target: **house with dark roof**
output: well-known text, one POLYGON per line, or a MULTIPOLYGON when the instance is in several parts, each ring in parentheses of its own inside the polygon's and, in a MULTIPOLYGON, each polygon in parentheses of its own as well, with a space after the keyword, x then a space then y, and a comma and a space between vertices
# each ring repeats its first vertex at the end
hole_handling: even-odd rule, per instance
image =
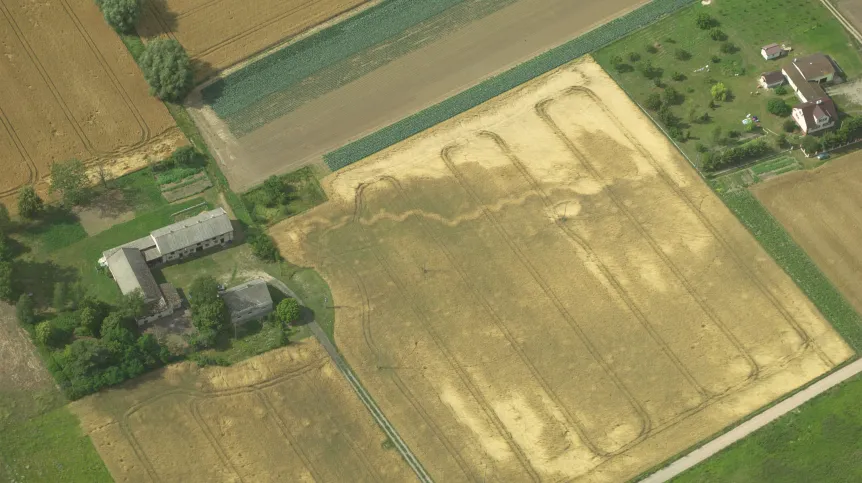
POLYGON ((827 83, 833 81, 837 70, 829 57, 821 53, 817 53, 804 57, 794 58, 791 65, 807 82, 827 83))
POLYGON ((771 71, 773 72, 762 73, 759 81, 761 85, 765 88, 773 88, 782 85, 785 81, 785 77, 781 71, 771 71))
POLYGON ((254 319, 257 319, 270 313, 273 309, 273 301, 270 295, 266 282, 261 279, 255 279, 238 286, 230 288, 220 294, 228 309, 232 323, 238 325, 254 319))
POLYGON ((830 98, 826 97, 794 106, 792 112, 792 117, 805 134, 809 134, 827 129, 835 125, 838 119, 837 111, 833 102, 830 98))
POLYGON ((762 57, 766 60, 774 59, 780 57, 784 54, 784 49, 780 45, 776 43, 772 43, 762 47, 761 52, 762 57))

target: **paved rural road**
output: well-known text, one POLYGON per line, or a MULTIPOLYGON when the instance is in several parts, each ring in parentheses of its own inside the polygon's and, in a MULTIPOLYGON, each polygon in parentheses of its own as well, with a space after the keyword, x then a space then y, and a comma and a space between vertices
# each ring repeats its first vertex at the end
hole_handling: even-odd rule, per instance
POLYGON ((642 480, 641 483, 662 483, 668 481, 707 459, 717 453, 798 407, 815 397, 848 379, 862 372, 862 360, 858 360, 850 364, 818 381, 807 388, 788 398, 695 450, 642 480))
MULTIPOLYGON (((367 392, 343 359, 333 343, 316 321, 312 321, 309 325, 312 333, 320 343, 361 400, 377 423, 383 430, 408 465, 412 468, 420 482, 429 483, 433 481, 424 468, 367 392)), ((302 305, 302 300, 281 281, 273 277, 261 274, 268 282, 287 295, 293 297, 302 305)))
POLYGON ((643 4, 646 0, 611 0, 580 2, 569 0, 520 0, 395 60, 350 83, 311 101, 290 113, 237 140, 219 119, 199 109, 199 95, 195 91, 188 101, 196 121, 234 190, 244 191, 263 181, 269 175, 290 172, 302 166, 320 161, 324 154, 448 98, 484 80, 578 36, 643 4))

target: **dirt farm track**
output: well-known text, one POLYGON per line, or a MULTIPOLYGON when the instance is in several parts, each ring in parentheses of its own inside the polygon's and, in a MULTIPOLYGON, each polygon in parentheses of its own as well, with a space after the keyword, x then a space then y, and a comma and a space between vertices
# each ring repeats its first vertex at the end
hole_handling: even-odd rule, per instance
POLYGON ((91 164, 104 163, 115 176, 145 164, 147 155, 159 157, 186 141, 163 105, 148 95, 148 88, 137 66, 118 37, 105 22, 92 0, 59 0, 55 2, 39 3, 26 0, 0 0, 0 80, 0 161, 3 171, 0 181, 0 199, 11 196, 22 185, 39 181, 45 177, 52 162, 76 157, 91 164))
POLYGON ((667 141, 590 58, 563 67, 324 179, 330 202, 270 229, 284 255, 293 262, 317 267, 330 284, 337 309, 336 339, 348 362, 431 475, 438 481, 625 481, 849 358, 851 350, 667 141))
POLYGON ((413 474, 395 451, 386 447, 384 436, 316 341, 309 339, 226 368, 214 367, 201 369, 190 363, 172 365, 127 388, 116 389, 85 398, 71 405, 116 481, 171 481, 194 482, 239 481, 253 482, 334 481, 408 481, 413 474))

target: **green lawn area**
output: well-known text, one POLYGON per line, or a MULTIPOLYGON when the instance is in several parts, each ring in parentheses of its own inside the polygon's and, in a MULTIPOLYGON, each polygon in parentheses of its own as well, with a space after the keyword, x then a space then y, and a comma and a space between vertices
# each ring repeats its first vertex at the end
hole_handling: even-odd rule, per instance
POLYGON ((295 171, 278 177, 283 186, 283 191, 286 195, 286 203, 281 203, 270 205, 267 193, 262 185, 242 195, 242 199, 253 220, 264 224, 271 225, 283 219, 303 212, 326 201, 326 196, 312 167, 308 166, 295 171))
MULTIPOLYGON (((777 96, 771 91, 756 88, 761 72, 777 70, 794 57, 820 52, 831 56, 851 79, 862 75, 862 61, 844 29, 817 0, 723 0, 707 7, 696 3, 594 53, 595 58, 624 88, 642 106, 651 93, 662 93, 664 86, 674 87, 684 98, 669 109, 679 119, 681 129, 690 131, 691 138, 679 145, 692 160, 698 160, 697 142, 709 147, 719 146, 714 137, 714 131, 718 125, 725 137, 731 130, 744 133, 742 121, 748 113, 757 116, 765 129, 776 133, 783 132, 782 124, 785 119, 769 113, 766 108, 767 101, 777 96), (722 41, 711 39, 709 31, 698 28, 694 18, 701 12, 707 12, 719 22, 718 27, 738 50, 730 54, 721 52, 722 41), (766 62, 760 55, 761 46, 774 42, 794 47, 790 56, 766 62), (718 102, 715 109, 708 108, 711 100, 710 86, 716 82, 723 82, 733 94, 730 101, 718 102), (661 73, 661 89, 637 69, 648 61, 661 73), (615 70, 611 59, 618 55, 631 70, 623 72, 615 70), (691 116, 706 113, 711 117, 709 121, 696 120, 691 116), (683 80, 672 80, 673 73, 683 74, 683 80), (639 55, 639 60, 629 60, 632 53, 639 55), (709 64, 709 71, 694 71, 709 64), (678 55, 679 50, 687 52, 690 56, 678 55), (648 52, 649 45, 655 47, 655 53, 648 52)), ((780 97, 792 105, 798 102, 788 87, 788 93, 780 97)), ((741 142, 730 139, 728 145, 741 142)), ((764 133, 758 129, 752 135, 764 133)))
POLYGON ((674 483, 706 483, 711 482, 758 483, 766 482, 799 483, 810 483, 857 482, 862 481, 862 386, 862 378, 856 377, 807 403, 803 406, 744 439, 673 480, 674 483))

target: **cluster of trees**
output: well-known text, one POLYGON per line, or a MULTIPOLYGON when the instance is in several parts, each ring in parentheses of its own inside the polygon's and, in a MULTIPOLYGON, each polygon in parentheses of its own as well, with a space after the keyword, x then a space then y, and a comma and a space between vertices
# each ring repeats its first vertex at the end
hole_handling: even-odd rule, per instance
POLYGON ((167 39, 159 38, 147 43, 143 52, 137 60, 144 76, 150 87, 150 93, 162 100, 172 102, 179 102, 188 94, 193 84, 193 72, 190 59, 182 46, 174 39, 167 39))
POLYGON ((701 12, 696 16, 695 21, 697 26, 702 30, 709 30, 713 28, 718 27, 719 22, 707 13, 701 12))
POLYGON ((171 155, 152 166, 154 171, 166 171, 175 168, 200 168, 205 166, 206 162, 204 157, 191 145, 187 145, 178 148, 173 151, 171 155))
POLYGON ((228 309, 225 302, 220 296, 218 283, 212 276, 202 276, 194 280, 188 291, 192 314, 192 323, 198 332, 188 340, 194 349, 202 349, 214 346, 219 336, 223 334, 230 327, 230 319, 228 309))
POLYGON ((801 146, 806 153, 813 154, 823 150, 827 150, 836 148, 857 140, 862 136, 862 117, 848 117, 843 120, 839 129, 825 133, 819 137, 809 135, 802 138, 801 142, 801 146))
POLYGON ((119 33, 129 33, 133 31, 140 16, 141 10, 141 0, 95 0, 96 5, 98 6, 108 24, 119 33))
POLYGON ((263 261, 270 262, 275 262, 280 261, 281 257, 275 245, 270 236, 265 233, 250 233, 248 240, 254 256, 263 261))
MULTIPOLYGON (((119 307, 112 307, 93 298, 85 298, 70 311, 58 312, 55 317, 40 322, 33 299, 28 294, 22 294, 16 305, 16 314, 20 323, 27 327, 32 327, 35 340, 52 351, 47 361, 48 368, 70 398, 75 399, 97 391, 103 387, 120 383, 166 363, 172 358, 169 351, 150 334, 140 334, 135 319, 143 308, 143 298, 140 293, 127 295, 119 307)), ((66 309, 68 301, 64 300, 61 290, 55 289, 55 304, 66 309)))
POLYGON ((753 140, 738 146, 728 148, 722 151, 704 153, 702 159, 702 166, 705 171, 714 171, 741 163, 761 156, 769 152, 771 149, 763 138, 753 140))

